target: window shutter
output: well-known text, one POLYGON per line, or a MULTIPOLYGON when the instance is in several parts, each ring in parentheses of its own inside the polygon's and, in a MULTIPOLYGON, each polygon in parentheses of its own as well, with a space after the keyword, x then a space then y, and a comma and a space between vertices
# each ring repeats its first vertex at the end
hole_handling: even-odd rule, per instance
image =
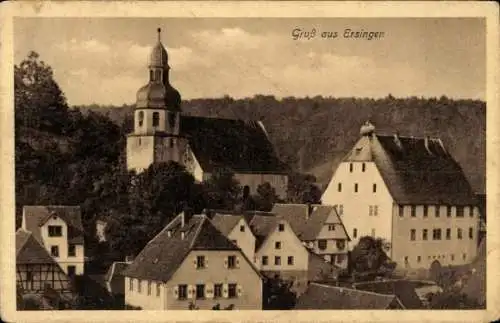
POLYGON ((237 290, 237 296, 240 297, 241 297, 243 293, 243 289, 242 285, 239 285, 238 283, 237 290))
POLYGON ((224 264, 224 268, 227 269, 228 267, 228 257, 225 257, 224 264))
POLYGON ((236 268, 237 268, 241 267, 239 266, 240 262, 240 257, 236 256, 236 261, 235 259, 236 263, 236 268))
POLYGON ((228 298, 228 284, 223 284, 223 296, 224 298, 228 298))
POLYGON ((179 290, 178 285, 176 285, 173 287, 173 291, 175 299, 178 299, 179 297, 179 290))
POLYGON ((208 268, 208 257, 206 257, 205 256, 204 263, 205 268, 208 268))
POLYGON ((193 262, 194 268, 197 268, 197 259, 196 255, 193 259, 193 262))
POLYGON ((188 288, 187 293, 187 298, 189 299, 193 299, 194 297, 194 286, 192 285, 188 285, 187 290, 188 288))
POLYGON ((205 290, 205 294, 206 298, 211 299, 214 297, 214 284, 210 283, 206 283, 205 290))

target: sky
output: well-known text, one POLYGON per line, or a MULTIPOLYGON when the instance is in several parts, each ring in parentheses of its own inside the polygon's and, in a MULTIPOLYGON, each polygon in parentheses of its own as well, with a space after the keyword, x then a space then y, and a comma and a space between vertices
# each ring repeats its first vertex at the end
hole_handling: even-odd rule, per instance
POLYGON ((221 97, 227 95, 235 98, 250 97, 258 94, 273 95, 279 98, 290 96, 384 97, 390 94, 396 97, 406 96, 465 98, 486 100, 486 45, 485 20, 472 18, 194 18, 15 18, 14 37, 15 64, 19 64, 31 50, 38 52, 41 59, 53 68, 55 78, 65 94, 70 105, 100 104, 107 105, 133 104, 138 89, 149 81, 147 68, 149 53, 157 38, 156 28, 162 28, 161 38, 169 56, 171 84, 179 91, 184 99, 221 97), (343 33, 346 29, 385 33, 383 37, 373 40, 344 38, 343 33), (315 37, 311 39, 293 39, 294 29, 311 32, 315 29, 315 37), (321 38, 322 32, 337 32, 338 36, 333 39, 321 38))

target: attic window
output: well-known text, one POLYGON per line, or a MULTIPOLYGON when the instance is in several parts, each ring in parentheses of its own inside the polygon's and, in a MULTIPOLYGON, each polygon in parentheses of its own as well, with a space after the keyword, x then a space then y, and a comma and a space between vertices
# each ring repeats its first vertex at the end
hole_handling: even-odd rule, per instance
POLYGON ((284 224, 282 223, 280 223, 278 227, 278 230, 281 232, 283 232, 285 228, 284 224))

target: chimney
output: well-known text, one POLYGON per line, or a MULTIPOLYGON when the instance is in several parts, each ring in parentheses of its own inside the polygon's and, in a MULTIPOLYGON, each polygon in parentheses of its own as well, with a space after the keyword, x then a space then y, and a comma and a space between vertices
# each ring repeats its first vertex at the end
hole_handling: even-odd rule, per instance
POLYGON ((313 211, 313 207, 314 208, 312 204, 311 203, 307 203, 307 208, 306 219, 309 219, 313 211))
POLYGON ((181 225, 183 228, 188 224, 191 219, 193 215, 193 211, 190 207, 186 206, 185 206, 182 213, 181 214, 181 225))

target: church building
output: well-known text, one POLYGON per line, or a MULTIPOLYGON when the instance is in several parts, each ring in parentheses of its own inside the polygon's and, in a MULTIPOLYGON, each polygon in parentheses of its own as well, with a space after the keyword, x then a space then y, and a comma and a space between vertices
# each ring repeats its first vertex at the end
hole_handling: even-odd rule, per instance
POLYGON ((180 93, 170 84, 169 75, 170 69, 167 52, 160 39, 161 31, 158 28, 158 39, 150 55, 149 66, 149 82, 138 90, 134 118, 134 130, 127 138, 127 168, 140 173, 155 163, 174 161, 183 165, 199 181, 205 181, 218 169, 224 168, 232 170, 241 186, 248 186, 251 193, 255 193, 258 186, 268 181, 280 197, 286 197, 289 168, 277 157, 263 124, 259 121, 248 121, 194 116, 182 114, 180 93))

